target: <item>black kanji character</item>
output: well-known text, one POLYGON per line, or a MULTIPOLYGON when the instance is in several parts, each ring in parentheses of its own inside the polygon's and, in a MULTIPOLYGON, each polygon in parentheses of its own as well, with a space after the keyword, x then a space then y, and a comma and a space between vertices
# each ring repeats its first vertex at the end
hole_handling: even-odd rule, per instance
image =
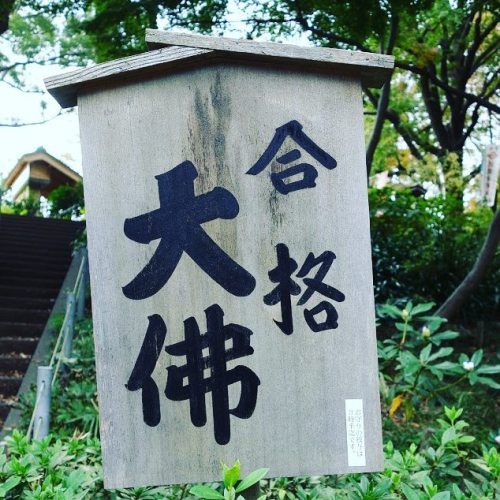
MULTIPOLYGON (((271 143, 256 163, 246 173, 252 175, 256 175, 263 171, 270 163, 276 155, 288 136, 292 139, 322 165, 329 170, 335 168, 337 164, 336 160, 322 149, 307 136, 302 130, 303 126, 297 120, 293 120, 277 128, 271 143)), ((278 192, 285 195, 291 192, 303 189, 315 187, 315 180, 318 174, 316 169, 310 164, 306 163, 300 163, 277 173, 271 173, 271 181, 278 192), (288 178, 302 174, 302 178, 296 181, 285 182, 288 178)), ((277 158, 278 163, 285 165, 297 160, 302 156, 298 149, 294 149, 277 158)))
POLYGON ((165 324, 160 315, 156 314, 148 317, 149 323, 147 331, 133 370, 126 386, 129 391, 142 390, 142 405, 144 422, 149 426, 153 427, 158 425, 161 419, 159 396, 159 391, 157 386, 151 375, 154 370, 163 346, 167 332, 165 324))
POLYGON ((298 295, 301 290, 298 284, 293 281, 291 277, 298 267, 296 261, 290 257, 288 247, 281 243, 276 246, 278 263, 277 266, 268 273, 270 280, 278 285, 275 289, 268 294, 264 296, 264 303, 267 305, 273 305, 280 303, 281 309, 282 321, 273 320, 284 333, 288 335, 293 334, 293 318, 291 306, 291 295, 298 295))
MULTIPOLYGON (((273 305, 279 302, 281 306, 282 322, 274 321, 286 335, 290 335, 293 331, 293 318, 291 306, 291 295, 300 295, 301 287, 291 278, 297 267, 296 261, 290 257, 288 247, 281 243, 276 246, 278 266, 268 273, 271 281, 279 283, 275 289, 264 297, 264 302, 268 305, 273 305)), ((315 291, 334 301, 341 302, 345 300, 345 295, 337 289, 323 282, 336 257, 332 251, 325 251, 316 258, 313 253, 309 253, 296 276, 303 279, 306 288, 296 305, 305 305, 315 291), (312 269, 318 265, 320 266, 314 278, 306 277, 312 269)), ((338 313, 332 304, 324 300, 312 308, 304 310, 304 317, 310 329, 315 332, 338 328, 338 313), (317 316, 323 312, 327 314, 324 321, 318 323, 317 316)))
POLYGON ((177 401, 189 400, 191 421, 197 427, 205 426, 207 419, 205 393, 212 392, 212 401, 215 441, 222 446, 230 441, 230 414, 242 419, 248 419, 253 414, 256 404, 258 388, 260 381, 256 374, 247 367, 239 365, 228 371, 227 362, 253 354, 253 349, 250 345, 251 330, 236 324, 223 325, 224 312, 219 305, 215 304, 205 310, 208 331, 202 335, 194 316, 184 321, 185 340, 166 347, 166 351, 173 356, 186 356, 186 364, 182 366, 171 366, 167 368, 168 374, 165 394, 170 400, 177 401), (228 386, 239 382, 241 386, 240 398, 236 408, 229 408, 228 386), (232 339, 232 348, 226 349, 225 342, 232 339), (210 369, 210 377, 204 377, 204 369, 210 369), (204 348, 208 348, 208 356, 203 356, 204 348))
POLYGON ((126 297, 136 300, 144 299, 155 294, 167 283, 178 263, 183 252, 187 253, 207 274, 226 290, 236 296, 246 296, 252 292, 256 283, 254 277, 228 256, 207 234, 200 225, 217 218, 228 219, 236 218, 240 208, 235 197, 226 189, 219 187, 195 197, 193 181, 198 175, 192 162, 185 161, 173 169, 156 177, 158 185, 160 208, 145 214, 125 220, 124 229, 125 235, 131 240, 145 244, 160 238, 160 242, 150 261, 134 279, 122 289, 126 297))

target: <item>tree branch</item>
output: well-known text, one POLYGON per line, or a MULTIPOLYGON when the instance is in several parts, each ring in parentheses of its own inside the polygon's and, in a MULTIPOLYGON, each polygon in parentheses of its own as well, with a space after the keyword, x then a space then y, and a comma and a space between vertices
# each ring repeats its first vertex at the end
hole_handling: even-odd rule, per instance
POLYGON ((500 211, 497 211, 491 224, 483 246, 473 267, 461 283, 435 313, 436 316, 440 316, 449 320, 453 318, 459 311, 461 307, 470 295, 477 287, 484 277, 489 266, 492 262, 495 256, 496 250, 500 242, 500 211))
POLYGON ((479 113, 480 105, 476 103, 475 107, 472 114, 471 121, 465 132, 463 133, 462 138, 462 147, 465 143, 465 142, 471 134, 475 127, 479 119, 479 113))
POLYGON ((477 57, 475 62, 472 67, 471 72, 472 74, 479 69, 487 60, 491 55, 495 54, 500 46, 500 38, 498 38, 477 57))
POLYGON ((283 19, 275 19, 271 18, 265 19, 260 19, 254 18, 247 21, 247 22, 257 24, 279 23, 280 24, 286 22, 295 22, 305 31, 309 31, 318 37, 325 38, 331 42, 345 44, 365 52, 373 52, 372 50, 352 38, 335 34, 331 32, 327 32, 319 29, 312 26, 304 15, 297 9, 295 16, 287 20, 283 19))
POLYGON ((30 126, 43 124, 55 119, 63 114, 63 110, 61 109, 57 114, 49 118, 34 122, 21 122, 17 120, 16 121, 0 123, 0 127, 9 127, 14 128, 30 126))
POLYGON ((14 84, 15 83, 10 82, 4 78, 0 78, 0 83, 7 85, 15 89, 16 90, 26 93, 41 94, 45 94, 45 91, 44 91, 40 89, 26 89, 22 88, 22 86, 14 84))
MULTIPOLYGON (((493 20, 487 25, 482 33, 480 31, 480 26, 476 29, 475 34, 475 38, 470 48, 469 46, 467 58, 468 60, 467 67, 469 70, 469 75, 472 75, 477 68, 482 64, 482 62, 478 64, 478 60, 481 58, 485 51, 480 54, 476 60, 476 63, 474 63, 474 59, 478 50, 481 46, 484 41, 491 32, 495 29, 498 24, 499 20, 499 16, 494 16, 493 20)), ((487 52, 491 47, 491 46, 486 49, 487 52)), ((492 45, 494 46, 497 44, 493 43, 492 45)), ((488 58, 487 57, 482 59, 484 60, 488 58)))
POLYGON ((366 150, 366 160, 367 174, 369 177, 376 148, 380 140, 384 122, 386 117, 386 113, 389 101, 391 86, 391 82, 389 81, 384 84, 378 101, 375 124, 366 150))
POLYGON ((3 0, 0 4, 0 35, 4 33, 8 30, 10 13, 11 13, 14 7, 15 0, 3 0))
POLYGON ((435 75, 432 75, 427 71, 416 66, 402 62, 396 60, 395 66, 404 69, 420 76, 428 78, 434 84, 444 90, 469 100, 480 104, 487 109, 500 114, 500 107, 479 96, 463 91, 454 88, 438 79, 435 75))
MULTIPOLYGON (((389 103, 391 87, 391 82, 390 80, 383 85, 376 107, 377 111, 376 118, 373 130, 367 147, 366 157, 367 174, 369 177, 376 148, 380 140, 389 103)), ((396 42, 398 29, 399 19, 397 15, 393 14, 391 17, 391 25, 387 48, 387 54, 392 54, 396 42)))
POLYGON ((441 147, 449 151, 449 140, 447 132, 443 124, 443 114, 439 100, 439 96, 435 88, 430 86, 428 76, 423 76, 420 80, 422 93, 429 117, 434 131, 441 147))

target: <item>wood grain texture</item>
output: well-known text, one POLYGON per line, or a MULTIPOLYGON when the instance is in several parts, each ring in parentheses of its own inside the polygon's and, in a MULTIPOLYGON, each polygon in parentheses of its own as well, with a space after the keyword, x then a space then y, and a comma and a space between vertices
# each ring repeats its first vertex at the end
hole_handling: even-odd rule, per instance
MULTIPOLYGON (((270 477, 325 474, 381 470, 383 464, 368 207, 366 183, 361 85, 359 79, 228 65, 221 67, 207 67, 80 95, 78 100, 82 144, 92 296, 105 485, 109 488, 218 480, 221 460, 229 464, 240 458, 246 473, 258 467, 270 467, 270 477), (129 391, 125 387, 135 363, 148 326, 148 316, 159 313, 167 325, 166 346, 184 340, 184 319, 195 317, 202 333, 206 331, 205 310, 215 303, 223 307, 225 324, 234 323, 250 329, 253 354, 227 363, 229 369, 243 364, 260 378, 256 408, 248 420, 230 416, 231 440, 225 446, 215 443, 210 392, 206 396, 208 422, 200 428, 190 422, 189 401, 171 401, 164 396, 168 367, 183 364, 185 358, 161 352, 152 376, 160 393, 161 423, 151 428, 142 421, 141 391, 129 391), (188 160, 196 165, 195 194, 201 195, 221 186, 231 192, 239 204, 239 214, 232 220, 214 219, 201 225, 208 235, 233 259, 256 277, 256 289, 247 297, 234 297, 213 280, 184 253, 168 282, 158 293, 144 300, 129 300, 121 290, 150 261, 159 241, 139 245, 124 235, 124 220, 159 208, 157 176, 188 160), (337 258, 323 281, 345 293, 345 302, 334 303, 339 315, 337 329, 313 333, 304 320, 304 307, 311 307, 325 298, 316 292, 305 306, 297 305, 298 296, 291 297, 295 331, 285 336, 274 322, 280 319, 280 305, 268 306, 262 300, 275 286, 267 273, 276 266, 276 244, 285 243, 300 267, 310 252, 318 255, 329 249, 337 258), (267 148, 278 126, 297 119, 308 136, 337 160, 337 167, 329 171, 302 149, 302 160, 314 165, 318 172, 316 187, 282 195, 273 188, 269 173, 281 169, 276 161, 258 176, 245 174, 267 148), (350 467, 347 458, 345 399, 363 399, 366 452, 366 466, 350 467)), ((240 397, 240 384, 234 384, 228 392, 232 409, 240 397)), ((289 138, 280 149, 280 155, 298 146, 289 138)))
POLYGON ((389 78, 394 66, 394 58, 390 56, 337 49, 301 47, 287 44, 265 43, 197 35, 175 34, 157 30, 147 30, 146 38, 150 45, 163 48, 138 55, 119 59, 47 78, 43 81, 48 91, 63 108, 76 106, 78 94, 102 87, 108 87, 148 78, 169 72, 181 71, 196 66, 231 63, 232 64, 253 65, 290 70, 336 74, 358 77, 362 84, 371 87, 379 87, 389 78))
POLYGON ((204 49, 184 47, 168 47, 142 54, 118 59, 86 68, 64 73, 44 79, 46 89, 58 102, 64 108, 77 105, 77 96, 80 91, 85 91, 115 83, 121 84, 141 78, 147 78, 152 75, 172 69, 181 70, 197 62, 201 63, 200 56, 209 56, 213 51, 204 49))
POLYGON ((252 56, 256 59, 275 61, 283 59, 291 61, 306 61, 311 64, 315 63, 318 69, 322 67, 341 74, 346 71, 352 76, 359 75, 363 85, 379 87, 388 80, 394 67, 394 56, 366 52, 316 47, 304 47, 290 44, 270 43, 239 39, 170 32, 154 29, 146 29, 146 41, 151 48, 158 48, 162 46, 184 46, 210 49, 226 53, 238 54, 242 56, 252 56))

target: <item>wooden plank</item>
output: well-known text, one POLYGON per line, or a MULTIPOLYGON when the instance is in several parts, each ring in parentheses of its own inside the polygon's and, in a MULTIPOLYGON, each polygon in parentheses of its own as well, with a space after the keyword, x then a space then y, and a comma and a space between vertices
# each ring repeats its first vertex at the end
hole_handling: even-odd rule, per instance
POLYGON ((327 67, 341 74, 346 71, 351 75, 359 74, 364 85, 380 87, 389 78, 394 66, 394 56, 374 53, 318 47, 305 47, 289 44, 258 42, 249 40, 170 32, 154 29, 146 29, 146 41, 151 48, 157 48, 165 46, 183 46, 210 49, 221 52, 237 54, 262 60, 269 60, 306 61, 310 64, 316 63, 318 69, 327 67))
POLYGON ((379 87, 389 78, 394 66, 394 58, 391 56, 344 50, 247 41, 196 35, 175 34, 156 30, 147 30, 146 38, 150 45, 162 48, 138 55, 123 58, 51 77, 44 80, 47 89, 63 108, 77 105, 77 93, 103 87, 145 79, 170 71, 176 71, 206 64, 223 63, 238 63, 244 65, 256 65, 280 68, 286 70, 298 70, 338 74, 358 77, 363 85, 379 87))
POLYGON ((47 90, 58 102, 64 108, 77 105, 77 96, 80 90, 90 90, 117 82, 124 83, 142 78, 147 78, 155 74, 164 73, 171 68, 184 69, 200 60, 200 56, 209 56, 213 51, 205 49, 184 47, 167 47, 149 52, 143 54, 122 58, 90 67, 69 72, 46 78, 44 82, 47 90))
MULTIPOLYGON (((218 480, 221 460, 229 464, 240 458, 246 473, 258 467, 270 467, 269 476, 313 475, 380 470, 383 465, 362 106, 360 81, 355 78, 227 64, 223 67, 213 66, 84 94, 78 99, 85 181, 85 190, 105 486, 109 488, 218 480), (172 371, 188 363, 180 348, 176 353, 165 349, 186 339, 188 319, 197 324, 201 335, 208 331, 208 312, 216 305, 222 308, 224 325, 238 325, 251 331, 250 350, 245 353, 228 341, 238 355, 227 360, 227 370, 252 371, 260 381, 254 407, 228 415, 212 391, 226 388, 218 370, 203 370, 203 380, 214 378, 202 397, 193 393, 192 401, 167 394, 167 384, 176 385, 172 371), (187 224, 193 223, 235 262, 255 278, 255 289, 245 296, 227 291, 242 281, 234 277, 226 288, 200 267, 204 252, 195 260, 183 251, 166 283, 146 296, 133 296, 127 286, 150 261, 160 244, 163 254, 141 286, 157 279, 177 242, 188 234, 183 223, 179 231, 166 231, 170 221, 175 221, 177 208, 187 224), (311 251, 316 257, 334 251, 336 258, 322 281, 343 293, 346 300, 334 301, 316 291, 304 305, 299 303, 300 294, 290 297, 294 332, 287 336, 276 323, 284 319, 280 303, 268 303, 263 299, 278 286, 268 273, 277 267, 277 244, 285 244, 297 265, 290 277, 304 292, 308 284, 298 274, 311 251), (271 143, 277 129, 295 120, 300 123, 308 137, 336 160, 337 166, 312 156, 306 142, 287 136, 260 174, 248 173, 271 143), (166 325, 166 335, 143 366, 152 374, 147 387, 130 382, 149 323, 158 314, 166 325), (285 194, 277 190, 269 174, 304 165, 318 174, 311 186, 285 194), (304 313, 326 301, 338 312, 338 326, 313 332, 304 313), (125 234, 125 221, 155 211, 163 217, 138 224, 147 236, 136 241, 125 234), (169 176, 185 161, 192 162, 197 178, 178 177, 181 186, 169 176), (215 420, 228 416, 230 433, 226 442, 215 436, 215 420), (158 419, 145 423, 143 403, 150 409, 159 407, 158 419), (197 408, 206 408, 206 422, 192 419, 197 408), (239 206, 229 214, 229 193, 239 206), (190 209, 193 199, 198 201, 203 214, 190 209), (166 178, 169 189, 159 190, 159 178, 166 178), (193 185, 194 193, 183 198, 186 186, 193 185), (157 231, 150 244, 148 231, 157 231)), ((229 409, 236 409, 247 383, 240 381, 229 385, 229 409)), ((214 258, 215 268, 223 277, 234 274, 214 258)), ((313 279, 319 268, 318 262, 306 275, 313 279)), ((183 385, 197 384, 193 376, 183 385)))

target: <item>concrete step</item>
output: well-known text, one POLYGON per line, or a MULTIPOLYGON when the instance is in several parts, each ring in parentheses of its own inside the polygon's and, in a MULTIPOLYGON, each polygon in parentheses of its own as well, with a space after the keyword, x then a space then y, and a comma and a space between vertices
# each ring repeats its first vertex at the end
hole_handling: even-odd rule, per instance
POLYGON ((0 354, 0 372, 15 371, 26 371, 29 365, 31 357, 30 355, 14 354, 8 355, 4 354, 0 354))
POLYGON ((22 381, 23 376, 0 376, 0 394, 4 397, 15 396, 17 393, 22 381))
POLYGON ((1 429, 3 423, 6 419, 10 411, 11 407, 12 406, 8 403, 0 400, 0 427, 1 429))
POLYGON ((3 250, 0 246, 0 263, 7 266, 17 267, 20 264, 25 263, 29 265, 41 265, 49 267, 54 266, 58 268, 64 265, 67 269, 71 261, 71 254, 60 256, 47 253, 38 254, 22 252, 13 253, 3 250))
POLYGON ((2 235, 2 252, 12 251, 16 249, 23 250, 27 254, 35 254, 54 253, 61 256, 67 252, 71 252, 71 240, 66 239, 65 241, 60 242, 56 241, 54 242, 48 241, 44 242, 40 242, 28 240, 24 240, 20 238, 12 239, 4 239, 2 235))
POLYGON ((67 258, 63 260, 59 259, 50 261, 51 260, 31 259, 22 258, 15 256, 0 258, 0 269, 30 269, 36 270, 40 269, 45 270, 52 270, 58 272, 62 270, 66 271, 69 266, 71 258, 67 258))
POLYGON ((0 303, 3 307, 19 309, 39 309, 52 310, 55 302, 55 298, 34 298, 30 297, 0 296, 0 303))
POLYGON ((52 299, 56 298, 59 292, 60 287, 50 287, 46 288, 37 286, 27 286, 7 284, 0 284, 0 297, 11 297, 34 298, 48 298, 52 299))
POLYGON ((33 278, 48 279, 64 279, 66 273, 66 269, 62 268, 57 270, 53 269, 45 269, 42 267, 38 268, 35 266, 29 266, 32 268, 19 267, 21 268, 15 268, 8 266, 3 265, 0 261, 0 276, 4 278, 15 277, 33 278))
POLYGON ((32 355, 36 348, 38 342, 38 338, 1 337, 0 338, 0 354, 9 354, 11 353, 32 355))
POLYGON ((53 279, 51 278, 36 278, 32 277, 28 278, 15 276, 7 277, 0 275, 0 286, 15 287, 42 288, 55 288, 59 289, 62 283, 62 278, 53 279))
POLYGON ((43 309, 15 308, 11 308, 3 307, 0 301, 0 325, 4 322, 12 322, 35 323, 45 323, 47 319, 50 314, 51 308, 43 309))
POLYGON ((58 230, 72 228, 76 229, 84 227, 85 222, 79 222, 60 219, 47 218, 30 216, 23 216, 12 214, 0 214, 0 227, 17 227, 42 229, 47 229, 58 230))
POLYGON ((71 229, 63 232, 58 232, 50 230, 27 230, 17 227, 8 228, 2 227, 1 232, 4 236, 6 240, 16 240, 20 239, 25 240, 30 240, 43 242, 58 241, 65 242, 73 240, 77 237, 79 232, 71 229))
MULTIPOLYGON (((19 337, 28 338, 36 338, 40 337, 45 325, 45 321, 38 322, 18 321, 13 320, 9 321, 0 321, 0 337, 7 338, 19 337)), ((48 319, 48 313, 47 316, 48 319)))

